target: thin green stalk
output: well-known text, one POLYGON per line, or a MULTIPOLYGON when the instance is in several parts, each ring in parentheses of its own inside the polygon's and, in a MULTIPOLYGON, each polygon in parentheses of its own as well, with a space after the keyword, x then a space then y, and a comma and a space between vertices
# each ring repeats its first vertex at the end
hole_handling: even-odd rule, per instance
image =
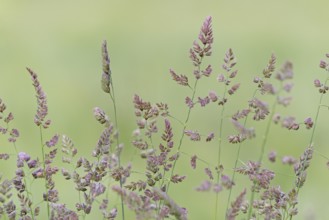
MULTIPOLYGON (((217 158, 218 166, 220 165, 221 149, 222 140, 223 132, 222 133, 223 129, 223 125, 224 115, 225 108, 224 106, 226 105, 223 105, 223 106, 220 117, 220 122, 219 127, 220 133, 219 137, 218 152, 217 158)), ((225 90, 224 92, 223 99, 225 99, 226 90, 226 86, 225 85, 225 90)), ((218 172, 217 179, 217 184, 219 180, 219 174, 218 172)))
MULTIPOLYGON (((213 167, 216 165, 211 164, 206 160, 199 157, 197 157, 197 160, 203 163, 209 167, 213 167)), ((192 156, 187 153, 183 151, 181 151, 181 155, 182 154, 186 156, 190 157, 192 156)))
MULTIPOLYGON (((231 180, 234 182, 235 178, 237 165, 239 160, 240 154, 242 143, 241 141, 238 146, 237 155, 236 153, 236 158, 233 170, 233 172, 231 180)), ((229 208, 231 196, 233 187, 231 187, 229 191, 229 196, 228 196, 226 212, 226 214, 229 208)), ((248 118, 248 114, 245 118, 243 125, 245 127, 247 123, 248 118)), ((253 99, 255 97, 258 90, 255 90, 253 95, 252 98, 253 99)))
MULTIPOLYGON (((223 120, 225 108, 225 104, 223 104, 221 113, 220 117, 219 132, 220 130, 219 137, 218 147, 217 164, 219 170, 220 164, 221 150, 222 146, 223 126, 223 120)), ((218 213, 219 193, 216 193, 215 211, 215 219, 217 219, 218 215, 218 213)), ((217 176, 216 183, 219 184, 220 173, 218 169, 217 171, 217 176)), ((225 84, 223 99, 225 99, 226 91, 227 87, 225 84)))
MULTIPOLYGON (((188 111, 187 116, 183 125, 182 134, 179 143, 178 147, 177 152, 180 153, 180 148, 181 148, 184 136, 184 132, 187 126, 187 124, 189 120, 191 112, 191 108, 188 108, 188 111)), ((168 194, 170 186, 171 180, 170 182, 172 175, 173 177, 175 166, 176 168, 177 159, 176 159, 173 164, 173 166, 171 170, 170 177, 168 181, 167 188, 166 186, 167 192, 168 194)), ((198 78, 197 80, 196 78, 194 86, 192 90, 192 102, 194 102, 195 95, 198 82, 198 78)), ((161 186, 163 186, 165 181, 165 178, 163 178, 162 181, 161 186)), ((162 176, 165 177, 166 173, 165 169, 162 176)), ((198 68, 199 72, 200 70, 200 65, 198 68)), ((161 206, 161 201, 160 204, 159 206, 161 206)), ((177 118, 176 120, 177 120, 180 122, 177 118)))
MULTIPOLYGON (((47 180, 46 176, 47 176, 46 174, 45 159, 44 146, 42 129, 41 125, 39 126, 40 134, 41 148, 42 152, 42 156, 43 162, 42 162, 45 181, 45 189, 46 191, 45 190, 46 195, 48 195, 47 188, 47 180)), ((50 217, 50 210, 49 203, 50 202, 46 201, 47 207, 47 214, 49 220, 50 217)))
MULTIPOLYGON (((317 126, 318 119, 319 117, 320 109, 322 106, 322 101, 324 94, 325 93, 321 93, 319 102, 315 118, 313 127, 311 137, 310 139, 309 146, 312 146, 315 135, 315 131, 317 126)), ((297 191, 296 194, 298 195, 300 188, 301 187, 297 187, 297 191)), ((325 82, 324 85, 327 85, 327 83, 329 79, 329 77, 328 77, 325 82)), ((292 216, 293 217, 291 214, 290 219, 291 220, 292 220, 292 216)), ((295 204, 294 204, 292 208, 295 208, 295 204)))
MULTIPOLYGON (((179 143, 177 150, 179 154, 181 148, 184 136, 184 132, 187 126, 187 124, 189 120, 191 112, 191 108, 189 108, 188 111, 186 119, 183 127, 182 132, 179 143)), ((194 101, 197 85, 199 80, 197 78, 196 80, 193 88, 192 101, 193 103, 194 101)), ((173 176, 174 171, 176 166, 177 160, 175 160, 172 167, 170 177, 173 176)), ((169 181, 167 185, 167 194, 169 191, 169 189, 171 181, 169 181)), ((200 70, 200 67, 199 68, 200 70)))
POLYGON ((315 152, 328 161, 329 161, 329 157, 326 155, 315 149, 314 148, 314 152, 315 152))
POLYGON ((170 117, 175 120, 183 126, 184 126, 184 123, 175 117, 169 114, 168 113, 168 117, 170 117))
MULTIPOLYGON (((320 110, 323 97, 324 94, 322 92, 321 94, 318 107, 317 110, 316 116, 314 122, 314 124, 311 136, 309 145, 311 145, 314 139, 315 132, 316 128, 319 115, 320 110)), ((326 84, 328 80, 327 78, 326 82, 326 84)))
POLYGON ((272 107, 272 108, 271 112, 269 116, 269 120, 267 124, 261 147, 261 153, 259 157, 258 162, 261 163, 263 159, 265 151, 266 144, 267 142, 270 129, 272 122, 272 118, 273 118, 277 103, 277 101, 275 101, 272 107))
MULTIPOLYGON (((117 111, 115 97, 113 83, 112 81, 111 85, 112 93, 110 93, 110 95, 113 105, 114 112, 115 124, 117 131, 119 130, 117 116, 117 111), (113 92, 113 96, 112 94, 113 92)), ((124 204, 123 200, 123 196, 121 194, 121 204, 122 216, 122 220, 126 219, 125 218, 124 204)), ((116 137, 118 151, 120 151, 122 150, 120 149, 119 148, 120 143, 119 138, 119 134, 117 134, 116 137)), ((121 165, 121 157, 120 159, 121 152, 120 153, 118 152, 118 160, 119 168, 121 165)), ((120 181, 120 188, 122 188, 123 184, 121 178, 120 181)))
MULTIPOLYGON (((236 170, 240 155, 241 148, 242 144, 242 142, 240 142, 238 146, 237 155, 236 153, 236 158, 233 170, 233 173, 231 179, 233 183, 235 179, 236 170)), ((231 187, 229 191, 229 195, 228 198, 227 203, 226 214, 229 208, 231 197, 233 187, 231 187)), ((245 127, 247 122, 247 118, 249 117, 246 117, 244 121, 244 122, 243 126, 245 127)))
MULTIPOLYGON (((276 99, 274 103, 273 103, 271 111, 269 117, 268 115, 269 119, 266 128, 263 138, 262 144, 261 147, 261 152, 258 161, 260 163, 262 162, 264 155, 265 149, 267 142, 270 129, 272 123, 272 119, 274 115, 275 110, 277 105, 277 101, 276 99)), ((253 191, 251 196, 249 204, 250 204, 248 214, 248 218, 246 219, 250 219, 251 217, 253 205, 255 191, 253 191)), ((278 97, 277 95, 276 98, 278 97)))

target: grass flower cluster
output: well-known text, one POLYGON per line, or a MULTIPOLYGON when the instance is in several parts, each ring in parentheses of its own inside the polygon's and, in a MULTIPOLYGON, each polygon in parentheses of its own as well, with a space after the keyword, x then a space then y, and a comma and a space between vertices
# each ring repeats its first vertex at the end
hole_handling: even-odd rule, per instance
POLYGON ((208 63, 208 59, 212 54, 214 39, 212 27, 212 19, 209 15, 203 23, 197 39, 189 51, 189 57, 194 71, 189 75, 182 74, 173 69, 169 70, 168 76, 188 94, 180 106, 174 107, 186 112, 184 118, 179 118, 171 113, 169 104, 163 102, 151 103, 136 93, 132 98, 136 123, 131 140, 121 140, 117 104, 114 87, 115 83, 111 69, 110 58, 106 40, 101 47, 102 69, 100 89, 106 94, 113 109, 111 115, 99 107, 93 108, 93 116, 103 129, 95 146, 90 155, 80 155, 79 150, 69 136, 62 134, 48 134, 48 129, 51 125, 48 115, 47 97, 36 72, 27 67, 36 94, 37 106, 34 121, 39 130, 40 156, 33 158, 26 149, 21 148, 19 129, 12 127, 12 122, 15 118, 13 113, 7 111, 5 100, 0 100, 0 133, 7 138, 7 144, 12 145, 13 152, 0 152, 1 163, 9 163, 16 168, 12 176, 0 176, 0 219, 20 219, 25 220, 42 219, 63 220, 90 219, 89 215, 94 212, 100 212, 103 219, 128 219, 127 212, 133 212, 136 219, 196 219, 189 214, 189 208, 178 202, 174 189, 176 185, 189 181, 189 176, 179 168, 182 164, 180 158, 188 157, 190 168, 195 175, 204 176, 204 180, 190 190, 191 199, 194 194, 207 192, 214 199, 214 204, 209 204, 208 216, 203 219, 269 219, 294 219, 298 214, 299 195, 303 186, 307 183, 307 171, 312 162, 313 154, 318 153, 317 147, 314 143, 316 128, 319 121, 320 109, 327 106, 322 102, 329 89, 329 61, 320 61, 320 67, 327 72, 327 79, 314 79, 314 86, 319 92, 319 102, 314 117, 306 116, 303 120, 280 112, 283 108, 288 108, 292 100, 290 93, 293 87, 293 65, 289 60, 278 67, 276 56, 272 53, 260 74, 251 79, 250 98, 237 106, 234 100, 245 82, 239 81, 238 60, 234 51, 230 48, 225 52, 220 74, 215 75, 212 65, 208 63), (303 153, 297 158, 290 156, 279 156, 275 149, 268 149, 268 142, 273 126, 278 126, 291 132, 303 129, 309 130, 310 136, 309 142, 305 144, 303 153), (217 128, 212 131, 203 131, 192 126, 192 111, 201 111, 207 114, 209 106, 215 106, 217 113, 212 118, 217 122, 217 128), (277 174, 266 165, 270 163, 281 163, 291 167, 293 179, 290 189, 285 191, 277 184, 272 183, 277 174), (214 162, 204 158, 187 147, 191 142, 202 145, 209 142, 216 142, 216 149, 211 149, 217 158, 214 162), (74 204, 69 204, 61 199, 61 193, 55 179, 61 178, 73 185, 76 200, 74 204), (143 169, 135 168, 134 161, 122 162, 122 156, 125 152, 124 145, 134 148, 139 156, 138 163, 143 165, 143 169), (257 144, 254 152, 255 157, 248 160, 241 160, 241 150, 247 142, 252 140, 257 144), (233 166, 225 164, 223 150, 228 147, 236 149, 236 154, 232 156, 233 166), (206 91, 200 90, 200 85, 206 77, 219 85, 206 91), (33 186, 39 182, 39 190, 43 192, 40 197, 34 194, 33 186), (251 183, 242 185, 238 179, 244 179, 251 183), (264 125, 264 129, 257 129, 260 122, 264 125), (226 210, 222 212, 221 204, 225 204, 226 210), (112 202, 115 196, 121 202, 112 202), (227 191, 227 196, 223 196, 223 191, 227 191))

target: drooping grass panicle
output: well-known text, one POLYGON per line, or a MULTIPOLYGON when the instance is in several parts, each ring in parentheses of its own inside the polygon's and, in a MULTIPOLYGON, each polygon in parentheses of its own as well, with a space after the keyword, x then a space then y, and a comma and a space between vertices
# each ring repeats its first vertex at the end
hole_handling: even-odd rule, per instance
POLYGON ((66 135, 62 135, 62 140, 61 138, 62 146, 61 150, 63 154, 62 158, 62 162, 70 164, 71 163, 73 158, 75 157, 78 152, 77 148, 74 146, 74 142, 71 139, 71 138, 66 135))
MULTIPOLYGON (((225 109, 228 99, 227 95, 232 96, 239 88, 241 84, 237 83, 232 86, 231 85, 232 80, 237 76, 238 70, 234 68, 237 63, 236 57, 231 48, 226 51, 224 58, 224 62, 221 67, 224 73, 218 74, 217 81, 222 84, 224 88, 222 92, 221 99, 219 99, 218 104, 221 108, 219 116, 220 116, 219 121, 219 126, 218 128, 219 132, 217 159, 217 165, 216 170, 217 168, 216 185, 219 186, 220 184, 220 176, 222 176, 222 172, 219 172, 219 167, 222 167, 221 161, 221 157, 222 145, 224 137, 224 117, 225 109)), ((219 201, 219 195, 220 194, 216 193, 215 212, 215 219, 219 218, 218 217, 219 201)), ((231 179, 232 185, 235 184, 231 179)))
POLYGON ((310 162, 313 156, 313 152, 314 150, 313 146, 311 146, 307 148, 301 156, 297 164, 296 164, 294 169, 296 177, 296 186, 298 189, 302 187, 303 186, 306 179, 306 171, 310 164, 310 162))
POLYGON ((296 177, 295 181, 295 185, 292 190, 290 194, 291 199, 289 213, 290 220, 298 213, 298 210, 296 206, 298 202, 297 201, 300 189, 301 189, 305 182, 307 177, 307 171, 306 171, 310 165, 311 160, 313 156, 314 150, 314 149, 313 145, 309 145, 311 146, 307 147, 299 159, 294 165, 294 170, 296 177))
POLYGON ((162 219, 174 217, 175 219, 186 220, 187 218, 187 214, 186 209, 181 207, 163 191, 155 188, 146 192, 146 196, 140 196, 134 192, 129 192, 129 194, 126 190, 115 187, 112 189, 123 196, 126 203, 129 208, 133 210, 136 214, 136 219, 162 219), (157 202, 162 201, 163 206, 159 207, 152 202, 157 200, 157 202))
POLYGON ((111 91, 111 87, 112 79, 110 65, 110 60, 107 48, 107 41, 104 40, 103 44, 102 45, 102 56, 103 70, 101 82, 102 88, 105 93, 110 93, 111 91))
POLYGON ((263 74, 265 78, 270 78, 275 69, 276 57, 274 54, 272 54, 270 59, 269 60, 267 67, 263 70, 263 74))
MULTIPOLYGON (((314 79, 314 85, 318 90, 320 94, 320 98, 318 104, 316 113, 314 121, 310 118, 304 119, 304 123, 307 129, 313 128, 310 139, 309 146, 304 152, 297 163, 295 163, 295 171, 296 177, 294 194, 297 199, 299 191, 304 184, 306 180, 307 174, 306 170, 309 166, 313 155, 314 149, 313 145, 314 145, 315 132, 319 121, 320 110, 323 105, 322 101, 324 96, 327 92, 329 90, 329 86, 327 85, 329 78, 328 74, 329 70, 328 66, 329 66, 328 62, 324 60, 321 60, 319 66, 319 67, 323 69, 328 73, 324 82, 322 82, 318 79, 314 79)), ((292 206, 292 210, 295 210, 295 212, 292 212, 290 216, 290 220, 297 214, 296 202, 292 206)), ((329 54, 326 54, 326 57, 329 58, 329 54)))
MULTIPOLYGON (((182 146, 184 136, 189 134, 193 136, 193 139, 199 139, 196 135, 192 135, 190 131, 186 132, 187 124, 189 122, 191 111, 195 104, 195 96, 199 79, 203 76, 209 77, 212 71, 210 64, 203 70, 201 70, 201 66, 203 62, 203 58, 207 56, 211 56, 212 50, 213 39, 212 24, 212 17, 208 16, 205 20, 201 28, 198 39, 201 43, 197 42, 199 41, 194 41, 193 46, 190 50, 190 58, 192 62, 195 67, 193 73, 195 77, 195 81, 194 85, 190 87, 192 90, 192 95, 185 98, 185 102, 188 106, 188 111, 185 120, 183 124, 182 134, 180 138, 179 142, 177 146, 177 150, 179 153, 182 146)), ((173 75, 174 71, 170 69, 173 79, 181 85, 187 85, 188 77, 181 75, 179 78, 177 74, 173 75)), ((174 176, 175 168, 177 161, 178 157, 173 162, 170 176, 170 180, 174 176)), ((206 99, 199 99, 200 106, 203 106, 210 102, 210 98, 206 99)), ((171 181, 169 181, 166 187, 168 193, 171 181)))
MULTIPOLYGON (((202 26, 198 37, 201 42, 201 44, 200 44, 196 41, 194 41, 193 46, 194 47, 190 49, 190 58, 196 67, 200 66, 202 62, 202 58, 205 56, 211 56, 212 52, 213 37, 212 24, 212 17, 208 16, 205 20, 202 26)), ((194 73, 197 79, 200 78, 200 71, 198 71, 194 73)))
POLYGON ((176 74, 174 70, 170 69, 170 73, 174 81, 175 81, 179 84, 185 86, 189 86, 188 79, 188 77, 182 74, 180 75, 176 74))
MULTIPOLYGON (((38 206, 34 207, 35 206, 31 192, 27 184, 27 175, 24 169, 24 166, 32 163, 30 155, 26 153, 19 150, 16 142, 20 134, 17 128, 11 128, 11 123, 14 119, 14 116, 12 112, 7 113, 5 104, 0 98, 0 134, 8 136, 7 141, 12 144, 17 158, 16 163, 16 168, 15 175, 12 179, 8 180, 7 179, 3 180, 0 175, 0 199, 1 203, 0 208, 0 216, 4 215, 4 210, 6 210, 7 216, 10 219, 15 219, 18 213, 20 213, 19 216, 23 218, 35 218, 38 214, 38 206), (14 201, 20 204, 16 207, 14 201), (13 188, 17 191, 11 192, 13 188)), ((0 156, 1 160, 9 160, 12 154, 5 153, 1 153, 0 156)), ((34 168, 29 166, 29 170, 34 168)))
POLYGON ((79 218, 79 217, 76 212, 75 212, 71 210, 66 207, 66 204, 58 204, 54 203, 50 205, 52 209, 50 218, 51 220, 56 219, 63 219, 78 220, 79 218))
MULTIPOLYGON (((13 128, 11 127, 11 123, 14 119, 14 116, 12 112, 7 113, 6 110, 7 107, 3 100, 0 97, 0 121, 4 123, 3 125, 0 125, 0 134, 4 135, 8 135, 8 137, 7 139, 9 143, 13 143, 15 148, 16 153, 17 153, 17 149, 15 143, 19 137, 20 135, 20 133, 18 129, 17 128, 13 128)), ((9 154, 1 154, 1 159, 9 159, 9 154)))
POLYGON ((244 139, 249 138, 249 139, 254 138, 256 134, 255 133, 255 129, 253 128, 247 128, 239 122, 237 120, 233 120, 233 118, 231 121, 235 128, 239 133, 240 138, 244 139))
MULTIPOLYGON (((130 166, 125 167, 119 166, 117 154, 110 151, 110 145, 115 140, 114 136, 113 125, 109 122, 108 126, 106 126, 99 139, 94 150, 93 149, 92 156, 97 159, 94 161, 86 159, 88 158, 80 157, 76 162, 75 170, 71 171, 62 168, 62 174, 66 180, 72 180, 76 187, 76 189, 79 193, 79 201, 76 205, 77 210, 81 212, 84 217, 92 212, 96 202, 105 194, 105 200, 107 201, 109 188, 102 181, 109 178, 113 183, 114 181, 123 182, 130 174, 130 166), (81 193, 84 199, 80 198, 81 193)), ((69 157, 64 160, 71 164, 72 159, 76 154, 77 150, 74 147, 73 141, 69 138, 63 135, 63 145, 62 152, 69 157)), ((114 218, 117 214, 116 209, 110 209, 107 202, 103 200, 103 204, 100 208, 105 219, 109 219, 114 218)), ((97 121, 99 118, 95 117, 97 121)))
POLYGON ((51 147, 55 146, 57 142, 56 137, 52 140, 48 142, 45 142, 43 136, 43 129, 49 128, 51 121, 46 119, 48 112, 47 97, 41 86, 37 75, 34 71, 29 68, 26 68, 30 75, 36 92, 37 102, 38 103, 37 112, 34 119, 35 124, 40 127, 40 140, 42 161, 38 167, 32 174, 35 179, 39 178, 44 179, 44 183, 45 191, 43 194, 43 200, 46 204, 47 210, 47 217, 49 218, 51 213, 50 212, 50 203, 56 203, 58 200, 58 192, 55 188, 55 183, 53 180, 53 175, 57 174, 58 168, 55 166, 50 166, 56 156, 57 152, 56 148, 46 153, 45 146, 51 147))
POLYGON ((179 206, 178 206, 176 202, 167 195, 168 194, 156 188, 154 188, 154 193, 155 191, 158 195, 160 200, 164 201, 165 207, 166 205, 169 209, 169 213, 174 216, 178 220, 187 220, 187 214, 186 209, 179 206))
POLYGON ((45 128, 49 127, 50 123, 50 120, 46 120, 45 122, 45 119, 48 113, 48 108, 47 99, 46 95, 41 86, 39 82, 37 74, 31 69, 27 67, 27 71, 30 73, 34 88, 35 88, 38 106, 37 107, 37 112, 34 119, 35 124, 38 126, 42 125, 45 128))
POLYGON ((201 30, 199 34, 199 39, 202 43, 204 47, 203 49, 203 53, 199 53, 200 57, 203 57, 203 55, 208 56, 212 55, 211 54, 212 45, 213 41, 212 20, 212 18, 211 16, 207 16, 201 28, 201 30))
POLYGON ((94 115, 94 116, 99 123, 107 125, 109 122, 109 118, 106 114, 104 110, 98 107, 95 107, 93 111, 94 115))
POLYGON ((237 215, 239 213, 244 201, 244 198, 246 194, 246 190, 245 188, 231 205, 231 207, 228 211, 226 215, 226 219, 229 220, 235 220, 237 215))
MULTIPOLYGON (((261 163, 265 152, 265 148, 267 144, 268 135, 270 134, 270 129, 275 113, 277 105, 280 104, 286 106, 290 104, 291 98, 289 97, 281 97, 281 91, 290 92, 292 85, 290 82, 285 81, 293 77, 292 64, 289 62, 285 62, 280 70, 276 74, 275 78, 280 81, 280 87, 278 90, 276 87, 271 81, 271 77, 275 70, 276 58, 274 54, 272 54, 266 67, 264 68, 262 73, 263 77, 255 77, 253 81, 256 83, 258 88, 254 93, 253 97, 249 102, 249 111, 242 110, 233 116, 233 121, 236 128, 238 125, 234 119, 241 117, 245 117, 244 125, 239 127, 245 127, 250 110, 253 114, 253 120, 258 121, 268 119, 267 124, 263 138, 261 146, 261 150, 258 162, 261 163), (271 107, 265 102, 255 96, 258 89, 261 95, 267 94, 272 95, 276 97, 271 107), (246 112, 243 114, 241 113, 246 112)), ((242 134, 229 137, 230 142, 235 143, 241 142, 245 139, 242 134)), ((255 191, 253 191, 251 195, 250 204, 254 203, 253 202, 255 191)), ((252 205, 251 205, 248 214, 248 218, 252 217, 251 216, 252 205)), ((298 125, 294 120, 292 125, 298 125)), ((237 151, 240 152, 240 148, 240 144, 237 151)), ((255 136, 254 131, 251 137, 255 136)), ((235 176, 235 172, 234 170, 233 176, 235 176)), ((256 187, 255 183, 253 187, 256 187)), ((237 158, 236 163, 237 165, 237 158)))
MULTIPOLYGON (((49 128, 51 121, 46 119, 48 112, 48 108, 46 95, 41 86, 37 75, 34 71, 27 67, 27 70, 31 76, 34 88, 35 88, 38 106, 37 108, 37 112, 34 119, 35 124, 40 127, 40 142, 42 154, 42 160, 39 164, 37 160, 26 161, 29 168, 37 168, 30 174, 36 179, 44 179, 45 191, 43 194, 43 200, 46 204, 47 209, 47 213, 48 219, 51 215, 50 208, 51 210, 50 203, 57 203, 59 199, 58 195, 58 191, 55 187, 55 182, 52 177, 58 172, 59 168, 52 165, 53 161, 57 154, 57 148, 54 146, 57 144, 59 137, 58 135, 54 135, 50 140, 44 142, 43 133, 43 129, 49 128), (49 147, 46 151, 45 147, 49 147)), ((23 198, 23 195, 20 196, 23 198)))
MULTIPOLYGON (((115 133, 114 137, 116 141, 115 156, 117 159, 118 164, 119 168, 117 169, 123 169, 121 166, 121 158, 120 156, 123 149, 123 145, 120 141, 118 120, 117 111, 117 106, 116 99, 113 82, 110 64, 110 60, 108 51, 107 46, 107 41, 104 40, 102 46, 102 64, 103 70, 101 80, 101 85, 102 89, 104 92, 109 94, 113 105, 114 115, 114 120, 116 131, 116 135, 115 133)), ((94 111, 95 116, 99 122, 104 124, 109 127, 108 119, 106 118, 106 114, 99 109, 96 108, 94 111)), ((123 199, 121 196, 121 203, 122 219, 124 220, 125 218, 125 213, 124 208, 123 199)), ((124 179, 119 178, 120 187, 123 187, 123 182, 122 182, 124 179)), ((108 190, 106 196, 107 198, 108 196, 108 190)))

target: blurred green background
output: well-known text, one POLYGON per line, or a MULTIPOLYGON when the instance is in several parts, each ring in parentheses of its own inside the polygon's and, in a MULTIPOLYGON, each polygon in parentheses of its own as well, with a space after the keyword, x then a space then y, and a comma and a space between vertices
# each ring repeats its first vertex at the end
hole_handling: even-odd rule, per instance
MULTIPOLYGON (((237 106, 245 107, 254 90, 252 82, 253 76, 260 74, 272 52, 278 56, 278 68, 286 59, 294 62, 295 84, 292 94, 294 98, 291 107, 287 110, 278 108, 287 114, 291 114, 301 121, 310 116, 315 116, 319 95, 313 85, 314 78, 325 79, 325 72, 318 68, 319 62, 329 50, 328 8, 329 2, 324 0, 312 1, 283 0, 215 1, 168 0, 164 1, 88 1, 84 0, 58 1, 6 1, 0 0, 0 96, 15 115, 13 125, 21 131, 21 137, 17 144, 19 149, 30 152, 35 156, 40 154, 39 149, 38 128, 34 126, 33 119, 36 108, 35 93, 25 67, 29 67, 38 73, 42 85, 48 96, 49 116, 54 124, 45 133, 49 139, 53 133, 66 134, 72 138, 81 155, 88 156, 96 143, 102 128, 93 118, 92 109, 96 106, 103 108, 113 117, 112 107, 108 97, 100 89, 101 63, 100 46, 105 38, 108 42, 119 112, 120 131, 125 144, 123 161, 127 162, 134 153, 131 144, 131 133, 135 126, 132 97, 136 93, 146 100, 168 103, 172 114, 184 119, 185 112, 184 97, 189 94, 186 89, 176 85, 172 80, 168 72, 169 68, 191 76, 193 68, 188 57, 188 51, 197 37, 204 18, 210 14, 213 18, 214 44, 212 57, 205 61, 213 65, 215 76, 201 81, 198 95, 205 96, 211 88, 221 89, 216 81, 225 51, 231 47, 237 56, 239 73, 237 80, 242 82, 241 90, 231 99, 237 106)), ((301 190, 298 207, 299 215, 294 219, 326 219, 328 215, 327 201, 328 195, 329 172, 325 160, 319 153, 315 153, 306 184, 301 190)), ((188 175, 188 181, 171 189, 175 199, 180 205, 188 208, 190 219, 213 219, 215 196, 210 193, 197 193, 192 190, 205 178, 200 165, 199 173, 187 170, 189 158, 184 158, 179 162, 180 172, 188 175)), ((273 125, 269 139, 268 149, 276 149, 280 156, 289 154, 298 157, 308 144, 312 132, 302 129, 297 132, 289 132, 273 125)), ((207 132, 218 127, 218 109, 211 107, 202 111, 196 107, 189 128, 207 132)), ((217 143, 191 143, 186 139, 184 143, 183 150, 191 154, 197 153, 212 163, 216 163, 217 143)), ((327 109, 322 109, 315 139, 316 150, 325 155, 329 155, 327 134, 329 118, 327 109)), ((274 184, 280 184, 284 190, 290 189, 294 183, 292 169, 278 164, 268 166, 278 173, 274 184)), ((241 161, 256 160, 259 153, 260 137, 243 145, 241 161)), ((224 143, 223 162, 228 174, 233 166, 237 146, 224 143)), ((59 196, 73 209, 72 197, 77 197, 67 183, 60 178, 58 184, 62 192, 59 196)), ((13 152, 12 147, 2 137, 0 144, 1 152, 13 152)), ((14 166, 14 161, 0 163, 3 173, 12 171, 7 166, 14 166)), ((222 213, 226 206, 227 192, 221 192, 221 199, 222 213)), ((229 135, 233 127, 226 121, 228 129, 224 131, 224 136, 229 135)), ((261 138, 264 123, 260 123, 257 132, 261 138)), ((235 195, 243 189, 243 183, 234 190, 235 195)), ((239 175, 236 182, 244 183, 245 178, 239 175)), ((233 107, 228 109, 231 113, 237 109, 233 107)), ((133 162, 138 164, 137 156, 133 162)), ((117 199, 109 202, 117 203, 117 199)), ((96 212, 92 216, 97 218, 96 212)))

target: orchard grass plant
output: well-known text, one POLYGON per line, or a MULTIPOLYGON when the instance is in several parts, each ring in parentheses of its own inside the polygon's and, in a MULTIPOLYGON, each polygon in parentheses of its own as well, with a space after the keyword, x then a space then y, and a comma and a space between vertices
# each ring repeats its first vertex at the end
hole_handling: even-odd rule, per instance
POLYGON ((212 27, 212 19, 209 15, 204 21, 198 36, 189 50, 189 57, 193 70, 191 74, 181 74, 173 68, 168 71, 168 78, 175 82, 187 96, 177 108, 186 113, 182 119, 172 114, 170 104, 163 102, 151 103, 136 93, 132 98, 133 113, 136 118, 136 127, 130 140, 122 140, 120 133, 120 119, 117 114, 117 101, 114 88, 122 82, 116 82, 113 77, 107 43, 105 40, 101 46, 102 74, 98 75, 101 82, 99 91, 108 97, 109 105, 112 109, 110 114, 99 107, 93 108, 93 116, 103 129, 90 155, 80 155, 79 150, 69 136, 62 134, 49 134, 48 129, 51 125, 51 121, 48 117, 48 100, 37 73, 31 68, 25 69, 31 78, 36 98, 36 111, 33 124, 39 129, 39 156, 33 158, 20 141, 20 130, 13 127, 11 122, 15 119, 14 114, 8 111, 5 100, 0 99, 0 133, 8 141, 0 145, 10 145, 13 150, 7 153, 1 147, 0 159, 9 166, 15 166, 15 172, 8 176, 0 176, 0 219, 20 219, 24 220, 41 219, 59 219, 64 220, 91 219, 90 214, 98 212, 102 219, 128 219, 127 212, 134 213, 134 219, 196 219, 190 213, 188 207, 178 201, 174 192, 175 186, 189 182, 189 176, 179 168, 184 166, 182 158, 189 161, 190 173, 203 177, 203 181, 188 190, 190 195, 205 194, 216 202, 209 204, 206 219, 275 219, 290 220, 298 216, 299 197, 303 187, 307 182, 307 171, 312 162, 313 153, 317 153, 327 160, 325 156, 318 151, 315 142, 315 135, 320 116, 320 109, 329 107, 322 102, 329 89, 329 61, 321 60, 319 67, 328 74, 310 84, 318 94, 319 101, 314 116, 306 116, 301 119, 285 114, 292 100, 291 94, 294 72, 292 63, 287 61, 279 65, 275 54, 269 55, 268 62, 263 64, 263 69, 248 82, 239 80, 238 60, 235 51, 229 48, 223 53, 224 59, 220 64, 210 65, 208 59, 212 54, 214 39, 212 27), (300 156, 280 156, 275 149, 269 149, 268 140, 277 134, 272 132, 274 125, 289 132, 309 132, 309 141, 299 148, 303 150, 300 156), (206 115, 210 106, 216 109, 216 114, 210 117, 217 125, 213 131, 203 131, 193 125, 193 111, 199 111, 206 115), (285 164, 291 178, 290 189, 284 190, 278 183, 273 181, 278 174, 268 166, 278 164, 285 164), (216 148, 206 148, 216 155, 216 160, 204 158, 189 148, 190 143, 204 146, 209 142, 215 142, 216 148), (61 192, 55 180, 60 178, 69 183, 75 202, 71 204, 61 200, 61 192), (252 150, 254 157, 245 160, 241 160, 241 150, 246 148, 249 141, 257 144, 252 150), (240 87, 244 86, 248 87, 249 98, 237 105, 235 101, 240 87), (127 147, 135 149, 136 155, 132 161, 125 162, 121 161, 127 147), (206 78, 217 83, 216 87, 204 91, 200 86, 206 78), (236 153, 232 155, 224 155, 224 148, 234 149, 236 153), (224 157, 232 157, 233 164, 225 164, 224 157), (137 162, 143 165, 143 169, 133 164, 137 162), (265 128, 257 129, 261 123, 265 128), (40 195, 34 192, 41 191, 40 195))

